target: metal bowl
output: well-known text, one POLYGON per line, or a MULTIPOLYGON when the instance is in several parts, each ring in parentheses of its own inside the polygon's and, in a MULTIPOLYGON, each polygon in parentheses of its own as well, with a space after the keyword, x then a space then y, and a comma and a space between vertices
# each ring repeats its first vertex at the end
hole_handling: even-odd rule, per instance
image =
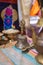
POLYGON ((0 40, 0 45, 7 44, 8 42, 8 40, 0 40))
POLYGON ((29 48, 30 48, 29 44, 27 42, 26 35, 22 35, 20 34, 18 35, 17 44, 15 46, 23 51, 25 51, 29 48))
POLYGON ((35 45, 36 50, 39 52, 37 56, 36 55, 36 59, 39 63, 43 65, 43 37, 38 37, 36 42, 35 45))
POLYGON ((16 40, 17 39, 17 35, 13 34, 5 34, 5 35, 9 40, 13 40, 11 39, 16 40))
POLYGON ((42 38, 38 38, 36 43, 35 46, 36 50, 37 49, 39 53, 43 54, 43 39, 42 38))
POLYGON ((19 34, 19 30, 15 29, 7 29, 9 30, 4 30, 3 32, 7 38, 8 37, 10 39, 16 39, 17 34, 19 34))

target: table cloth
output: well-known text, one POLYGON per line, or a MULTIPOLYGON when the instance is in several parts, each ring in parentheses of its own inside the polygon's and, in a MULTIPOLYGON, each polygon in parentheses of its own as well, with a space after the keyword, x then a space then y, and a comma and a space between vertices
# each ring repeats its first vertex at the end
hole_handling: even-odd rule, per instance
POLYGON ((13 65, 13 64, 16 65, 40 65, 35 59, 35 55, 36 57, 37 53, 34 48, 34 52, 32 48, 28 53, 24 53, 19 49, 18 49, 14 46, 11 48, 0 49, 0 65, 13 65), (4 60, 5 60, 5 61, 4 62, 4 60), (9 63, 10 64, 8 64, 8 63, 9 63))

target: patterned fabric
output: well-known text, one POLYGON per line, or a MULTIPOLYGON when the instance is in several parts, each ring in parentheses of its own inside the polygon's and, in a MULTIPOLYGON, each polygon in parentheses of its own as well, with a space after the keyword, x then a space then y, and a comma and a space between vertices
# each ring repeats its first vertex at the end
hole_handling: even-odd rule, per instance
POLYGON ((41 65, 37 63, 37 61, 35 60, 35 57, 37 54, 36 52, 33 52, 32 50, 29 51, 29 53, 22 53, 23 52, 15 47, 11 48, 0 49, 0 54, 1 54, 0 56, 2 57, 0 58, 0 63, 1 65, 13 65, 14 64, 14 65, 31 65, 32 64, 32 65, 41 65), (8 64, 8 62, 6 62, 10 60, 9 64, 8 64), (2 60, 2 59, 5 59, 5 60, 2 60), (6 61, 6 60, 8 60, 6 61), (5 63, 7 63, 5 64, 5 63), (3 58, 4 57, 4 58, 3 58), (11 64, 12 63, 12 64, 11 64))
POLYGON ((11 63, 11 61, 1 50, 0 53, 0 65, 14 65, 12 61, 11 63))
POLYGON ((8 29, 12 28, 12 9, 9 7, 7 7, 5 11, 4 22, 3 20, 4 24, 4 29, 8 29))

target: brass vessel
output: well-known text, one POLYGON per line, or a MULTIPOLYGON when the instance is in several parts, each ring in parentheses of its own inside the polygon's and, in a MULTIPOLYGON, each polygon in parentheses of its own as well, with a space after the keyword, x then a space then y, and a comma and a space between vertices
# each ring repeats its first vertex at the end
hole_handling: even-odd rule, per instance
POLYGON ((20 33, 18 36, 17 44, 15 45, 17 48, 23 50, 21 51, 25 51, 29 48, 30 48, 29 44, 27 42, 26 35, 21 35, 20 33))
POLYGON ((19 30, 15 29, 7 29, 9 30, 4 30, 3 33, 9 40, 13 41, 17 39, 17 35, 19 34, 19 30))
POLYGON ((38 52, 38 55, 35 57, 38 62, 43 65, 43 7, 41 10, 41 17, 36 26, 41 28, 39 30, 39 35, 37 36, 33 27, 31 28, 33 33, 32 32, 32 37, 34 45, 34 46, 38 52))
POLYGON ((31 28, 32 30, 32 35, 33 43, 35 48, 38 52, 38 55, 35 57, 38 62, 43 65, 43 29, 40 33, 39 36, 37 36, 33 27, 31 28))
POLYGON ((38 36, 36 39, 35 47, 39 53, 36 57, 37 61, 42 64, 43 64, 43 36, 42 38, 43 34, 41 31, 39 38, 38 36), (41 37, 41 35, 42 35, 42 36, 41 37))

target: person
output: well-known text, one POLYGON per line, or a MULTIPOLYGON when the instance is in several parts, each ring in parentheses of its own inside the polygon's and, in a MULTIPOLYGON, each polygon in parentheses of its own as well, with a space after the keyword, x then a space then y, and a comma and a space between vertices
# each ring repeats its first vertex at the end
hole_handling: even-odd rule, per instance
POLYGON ((38 2, 38 0, 33 0, 32 6, 30 10, 30 16, 36 16, 40 11, 40 6, 38 2))

